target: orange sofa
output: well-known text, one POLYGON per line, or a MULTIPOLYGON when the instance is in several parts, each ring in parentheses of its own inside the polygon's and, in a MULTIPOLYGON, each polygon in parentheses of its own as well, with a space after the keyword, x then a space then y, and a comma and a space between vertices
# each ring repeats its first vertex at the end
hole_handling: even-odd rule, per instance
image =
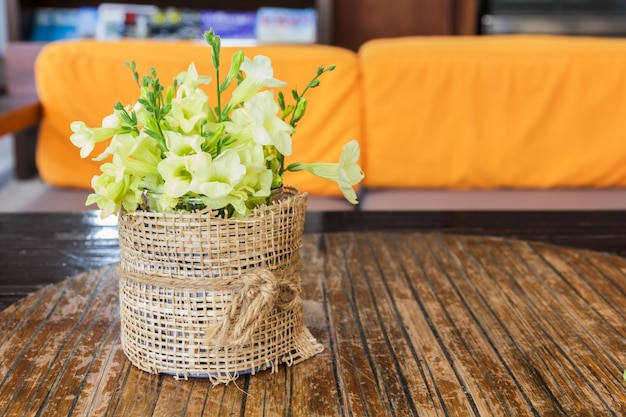
MULTIPOLYGON (((92 40, 52 42, 41 51, 36 61, 35 74, 39 97, 44 109, 44 116, 40 124, 36 158, 38 172, 44 182, 58 188, 90 189, 91 177, 99 173, 100 162, 79 158, 78 149, 68 140, 71 133, 69 126, 72 121, 80 120, 92 127, 100 126, 103 117, 112 113, 114 103, 134 104, 140 92, 124 62, 134 60, 140 75, 149 73, 150 67, 154 68, 165 87, 171 84, 174 77, 194 62, 199 74, 214 76, 210 50, 207 44, 196 42, 145 41, 100 42, 92 40)), ((301 91, 315 75, 318 66, 336 65, 338 69, 321 77, 322 85, 307 92, 308 105, 306 114, 293 137, 293 154, 287 162, 338 161, 343 145, 353 139, 361 139, 359 74, 357 55, 344 49, 321 45, 300 46, 296 45, 245 47, 246 56, 265 55, 271 57, 275 77, 290 84, 282 89, 287 101, 291 98, 291 88, 301 91)), ((325 206, 351 210, 352 205, 343 201, 338 185, 303 172, 287 172, 284 182, 311 194, 313 200, 321 200, 325 206)), ((242 48, 222 47, 221 77, 227 73, 232 54, 242 48)), ((210 97, 215 97, 215 80, 204 88, 210 97)), ((107 145, 103 141, 93 155, 99 154, 107 145)))
MULTIPOLYGON (((427 209, 626 209, 626 40, 617 39, 508 35, 483 37, 417 37, 373 40, 364 44, 358 52, 323 45, 299 46, 281 45, 244 48, 248 56, 263 54, 271 57, 276 77, 300 88, 312 77, 317 66, 335 64, 338 69, 322 77, 322 87, 310 91, 308 112, 294 138, 294 153, 290 161, 336 161, 345 142, 358 138, 362 148, 361 163, 366 174, 360 190, 360 210, 427 209)), ((43 111, 37 147, 37 164, 41 179, 55 188, 88 189, 91 177, 98 172, 96 162, 80 159, 78 151, 69 141, 69 123, 79 119, 94 127, 110 112, 115 101, 130 102, 137 97, 137 89, 123 61, 136 60, 141 74, 153 65, 165 83, 193 61, 201 74, 212 74, 209 49, 200 43, 67 41, 48 44, 36 61, 36 80, 43 111)), ((297 172, 285 181, 309 193, 310 209, 356 209, 342 199, 337 185, 297 172)), ((223 48, 227 57, 237 48, 223 48)))
POLYGON ((509 35, 505 36, 385 39, 370 41, 359 52, 362 75, 366 164, 365 194, 362 209, 456 208, 503 209, 563 208, 568 209, 626 209, 626 39, 509 35))

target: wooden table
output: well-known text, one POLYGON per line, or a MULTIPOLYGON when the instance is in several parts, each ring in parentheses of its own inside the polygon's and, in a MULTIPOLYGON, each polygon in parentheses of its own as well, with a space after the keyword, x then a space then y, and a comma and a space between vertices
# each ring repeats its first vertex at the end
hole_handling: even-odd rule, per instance
MULTIPOLYGON (((349 215, 372 224, 340 222, 338 214, 311 215, 303 248, 303 297, 307 325, 326 350, 298 365, 240 378, 236 384, 214 387, 206 380, 175 381, 172 377, 147 374, 133 367, 125 358, 120 346, 115 268, 115 227, 87 215, 57 215, 55 224, 45 215, 32 217, 28 225, 20 215, 0 215, 0 243, 2 267, 0 281, 6 282, 11 271, 21 270, 22 276, 73 271, 79 263, 87 270, 37 290, 0 313, 0 415, 228 416, 232 415, 373 416, 617 416, 626 415, 626 385, 621 377, 626 364, 626 260, 614 254, 514 238, 488 236, 500 230, 500 235, 532 234, 532 227, 510 214, 451 213, 349 215), (97 253, 103 254, 102 266, 97 263, 97 253), (35 231, 47 223, 47 231, 35 231)), ((622 212, 604 213, 529 213, 526 218, 536 225, 537 235, 559 240, 569 235, 574 246, 609 246, 618 254, 626 248, 620 233, 625 224, 622 212), (545 221, 554 216, 552 227, 545 221)))

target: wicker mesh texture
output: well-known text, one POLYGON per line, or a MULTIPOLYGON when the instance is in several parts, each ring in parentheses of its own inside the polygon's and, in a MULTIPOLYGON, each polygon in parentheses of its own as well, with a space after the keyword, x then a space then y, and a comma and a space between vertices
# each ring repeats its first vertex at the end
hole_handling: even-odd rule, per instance
POLYGON ((214 383, 228 383, 244 373, 252 373, 269 368, 275 371, 279 363, 295 364, 320 352, 323 348, 312 336, 304 324, 300 294, 300 250, 306 206, 306 195, 286 187, 283 196, 270 206, 257 209, 254 213, 242 219, 223 219, 206 212, 168 214, 140 211, 120 214, 119 227, 121 258, 119 272, 122 344, 125 354, 136 367, 152 373, 165 373, 184 378, 191 376, 208 377, 214 383))

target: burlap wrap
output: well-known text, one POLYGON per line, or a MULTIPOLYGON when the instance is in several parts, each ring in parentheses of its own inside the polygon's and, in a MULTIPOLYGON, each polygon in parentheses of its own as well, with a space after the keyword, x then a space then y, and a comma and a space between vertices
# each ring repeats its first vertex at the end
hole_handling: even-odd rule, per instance
POLYGON ((300 250, 306 206, 306 195, 286 187, 283 197, 270 206, 257 209, 253 214, 242 219, 223 219, 206 212, 167 214, 141 211, 119 214, 119 229, 121 257, 119 272, 122 346, 126 355, 136 367, 152 373, 168 373, 177 377, 202 376, 210 378, 213 383, 228 383, 243 373, 251 373, 270 368, 275 371, 279 363, 295 364, 320 352, 323 348, 312 336, 304 324, 302 310, 300 273, 301 267, 300 250))

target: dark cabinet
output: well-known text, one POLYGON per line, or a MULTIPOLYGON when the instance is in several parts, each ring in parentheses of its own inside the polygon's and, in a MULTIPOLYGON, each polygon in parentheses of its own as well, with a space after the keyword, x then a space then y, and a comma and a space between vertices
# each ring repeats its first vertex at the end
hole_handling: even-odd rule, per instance
POLYGON ((363 42, 374 38, 424 35, 471 35, 477 33, 478 9, 479 0, 335 0, 335 13, 333 39, 335 44, 353 49, 357 49, 363 42))

